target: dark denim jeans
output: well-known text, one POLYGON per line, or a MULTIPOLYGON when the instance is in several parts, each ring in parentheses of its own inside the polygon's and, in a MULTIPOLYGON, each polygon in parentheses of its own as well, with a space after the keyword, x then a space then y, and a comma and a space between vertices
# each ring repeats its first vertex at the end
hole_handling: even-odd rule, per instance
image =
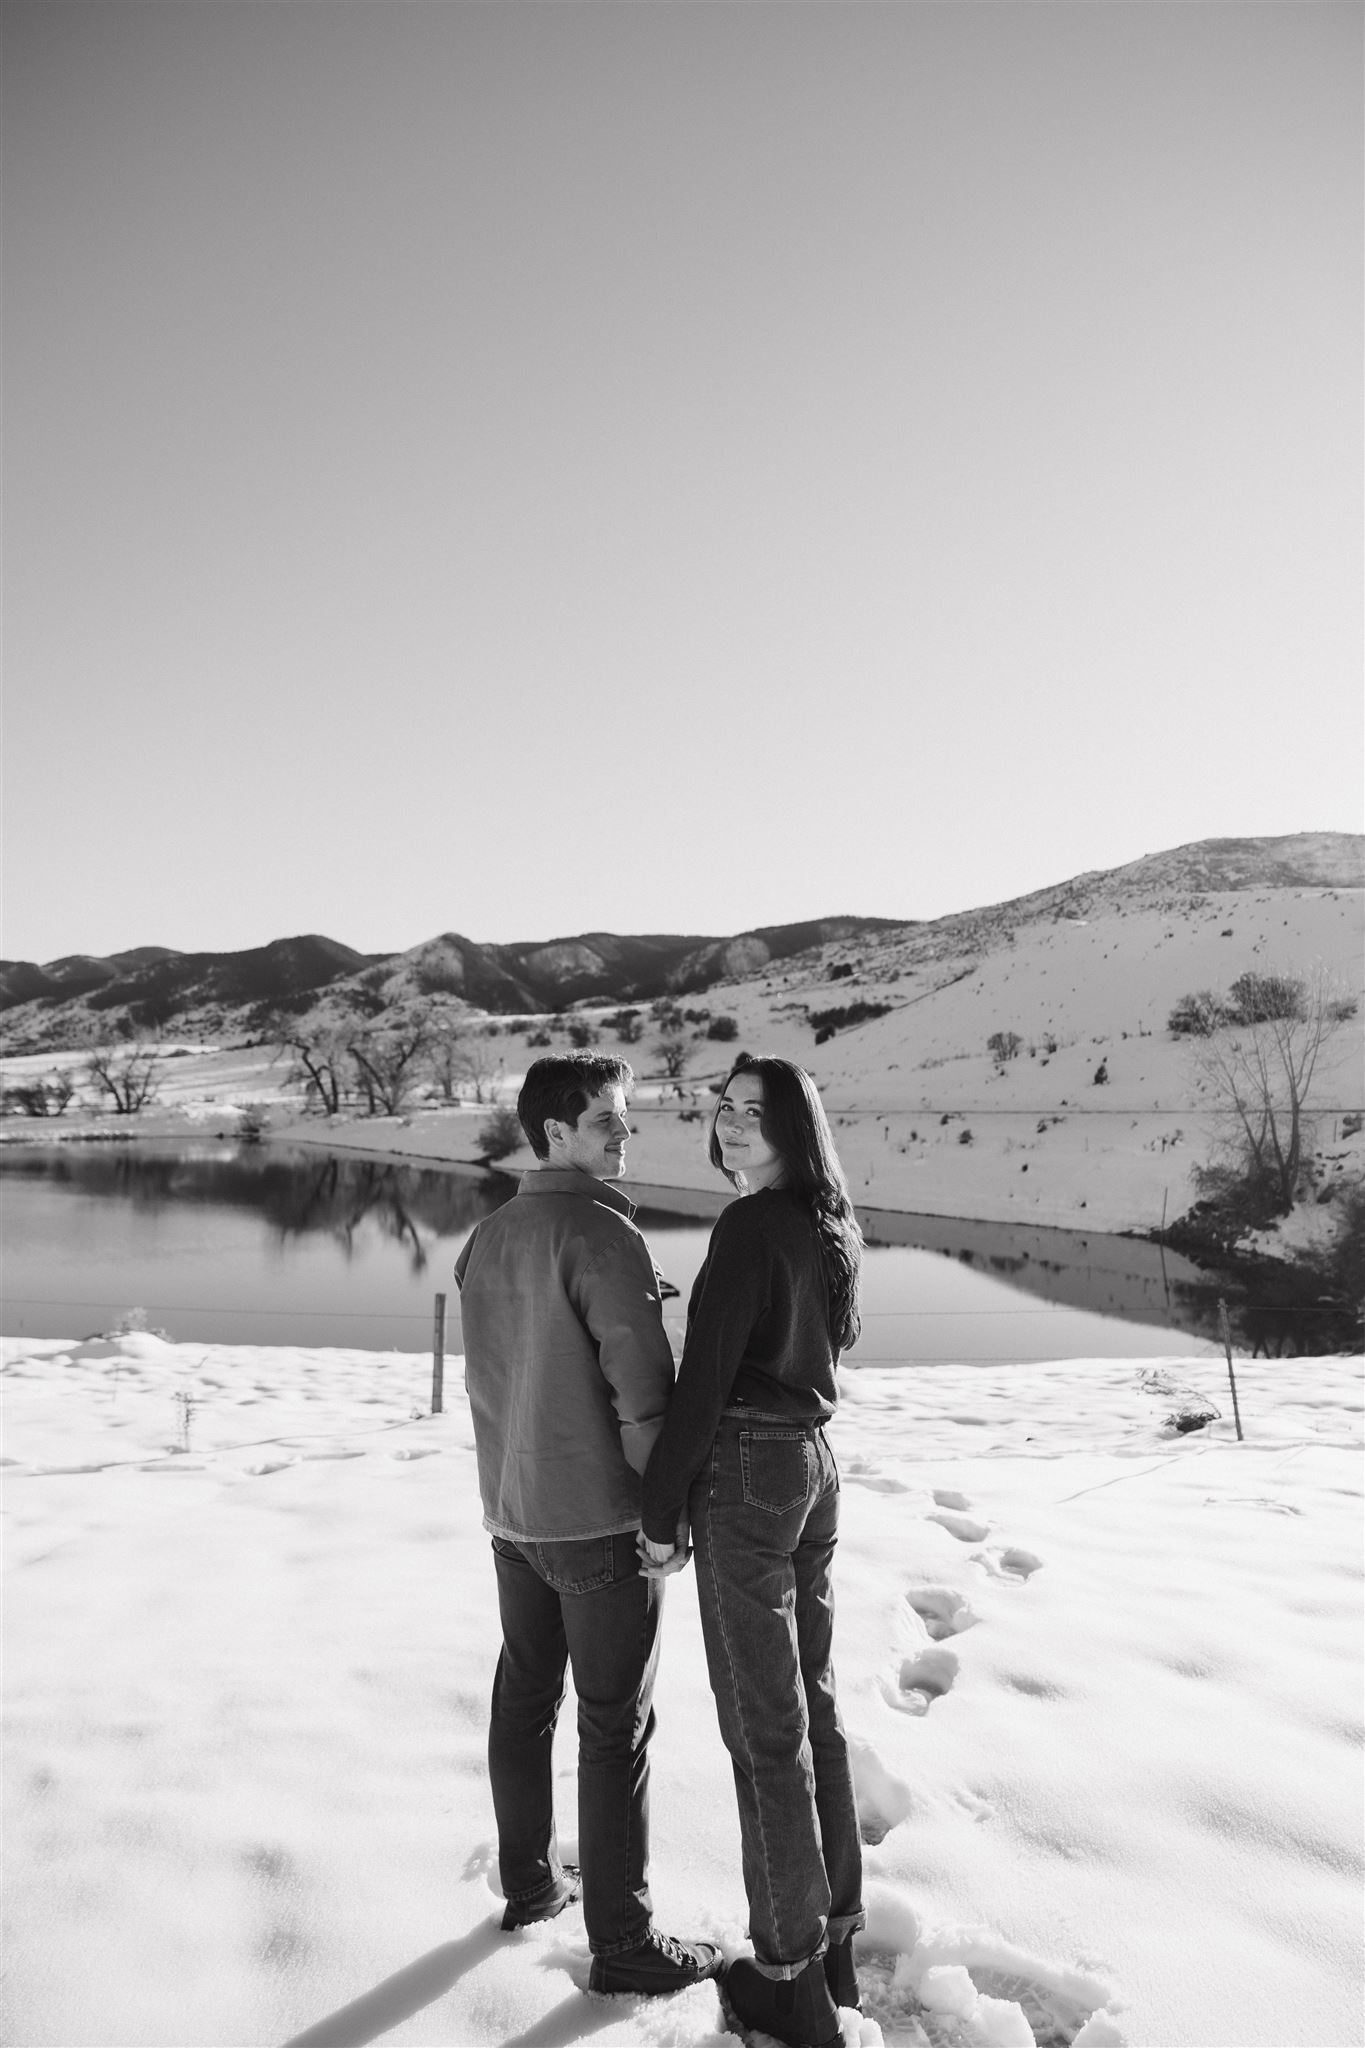
POLYGON ((499 1834, 499 1872, 507 1900, 523 1903, 554 1884, 561 1870, 555 1830, 551 1765, 554 1732, 569 1666, 578 1700, 578 1818, 585 1926, 593 1954, 622 1953, 647 1938, 653 1920, 647 1880, 649 1743, 655 1724, 652 1710, 663 1586, 640 1573, 634 1533, 571 1541, 520 1544, 493 1538, 503 1641, 494 1683, 489 1740, 490 1777, 499 1834))
POLYGON ((743 1868, 756 1961, 769 1977, 793 1977, 815 1954, 862 1926, 861 1846, 847 1745, 836 1702, 832 1654, 833 1602, 831 1571, 839 1513, 839 1476, 822 1430, 756 1412, 730 1409, 723 1415, 710 1457, 694 1483, 689 1502, 703 1631, 721 1733, 731 1757, 739 1807, 743 1868))

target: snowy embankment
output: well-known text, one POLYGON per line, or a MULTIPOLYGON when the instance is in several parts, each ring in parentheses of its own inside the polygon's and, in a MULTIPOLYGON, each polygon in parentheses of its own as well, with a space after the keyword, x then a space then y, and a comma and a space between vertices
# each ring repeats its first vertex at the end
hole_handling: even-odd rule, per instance
MULTIPOLYGON (((574 2042, 720 2048, 724 2025, 712 1986, 660 2003, 589 1998, 581 1916, 501 1937, 483 1738, 498 1628, 459 1365, 449 1371, 446 1414, 429 1416, 428 1363, 417 1355, 168 1345, 146 1334, 80 1343, 6 1341, 9 1693, 7 1866, 10 1927, 4 2038, 26 2048, 212 2048, 389 2040, 454 2048, 549 2048, 574 2042)), ((846 1483, 837 1651, 865 1826, 871 1921, 860 1951, 868 2014, 847 2039, 939 2047, 1331 2048, 1359 2041, 1360 1360, 1243 1364, 1244 1444, 1224 1421, 1192 1436, 1170 1432, 1184 1379, 1227 1411, 1226 1384, 1210 1361, 878 1369, 850 1374, 834 1435, 846 1483)), ((690 1573, 669 1584, 654 1785, 654 1889, 660 1925, 742 1947, 744 1908, 730 1778, 711 1710, 690 1573)), ((558 1760, 565 1847, 575 1838, 571 1704, 558 1760)))

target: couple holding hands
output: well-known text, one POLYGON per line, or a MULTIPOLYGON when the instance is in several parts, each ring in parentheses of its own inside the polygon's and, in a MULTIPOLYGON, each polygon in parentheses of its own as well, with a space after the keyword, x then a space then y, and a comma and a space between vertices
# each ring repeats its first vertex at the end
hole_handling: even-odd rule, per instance
POLYGON ((489 1758, 508 1929, 551 1917, 582 1896, 594 1992, 661 1995, 718 1977, 735 2018, 797 2048, 830 2048, 842 2039, 837 2008, 859 2006, 852 1936, 862 1924, 860 1831, 832 1664, 832 1568, 840 1486, 823 1427, 836 1409, 838 1355, 858 1337, 861 1240, 824 1111, 809 1075, 783 1058, 741 1056, 727 1079, 711 1124, 709 1158, 743 1196, 720 1214, 690 1298, 686 1341, 675 1381, 652 1256, 615 1181, 624 1173, 628 1062, 582 1051, 533 1062, 517 1102, 519 1117, 538 1162, 511 1201, 477 1226, 456 1264, 484 1520, 492 1538, 503 1640, 493 1687, 489 1758), (753 1955, 727 1964, 714 1944, 677 1940, 654 1929, 647 1874, 649 1748, 665 1579, 693 1554, 710 1683, 734 1774, 753 1955), (560 1860, 554 1821, 550 1755, 569 1668, 578 1700, 579 1868, 560 1860))

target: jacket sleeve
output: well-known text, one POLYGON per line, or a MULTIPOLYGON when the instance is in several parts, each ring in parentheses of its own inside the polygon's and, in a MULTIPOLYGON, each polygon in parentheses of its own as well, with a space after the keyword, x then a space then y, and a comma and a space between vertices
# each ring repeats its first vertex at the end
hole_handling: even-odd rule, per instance
POLYGON ((771 1290, 771 1261, 765 1238, 749 1226, 739 1203, 721 1215, 715 1228, 694 1306, 673 1398, 645 1474, 641 1523, 646 1537, 660 1543, 671 1539, 685 1506, 688 1491, 709 1450, 755 1325, 768 1307, 771 1290))
POLYGON ((622 1452, 632 1469, 642 1474, 663 1422, 674 1380, 672 1352, 663 1325, 656 1275, 642 1241, 631 1236, 602 1250, 586 1268, 579 1282, 578 1312, 597 1345, 599 1362, 619 1424, 622 1452))

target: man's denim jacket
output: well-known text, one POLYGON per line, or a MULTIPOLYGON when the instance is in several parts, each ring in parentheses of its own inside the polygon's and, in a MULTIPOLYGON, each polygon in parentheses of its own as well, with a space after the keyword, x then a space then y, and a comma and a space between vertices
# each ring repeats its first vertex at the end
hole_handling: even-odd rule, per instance
POLYGON ((630 1220, 634 1206, 610 1185, 574 1169, 543 1169, 523 1174, 516 1197, 478 1225, 456 1262, 465 1348, 465 1377, 474 1425, 484 1524, 493 1534, 520 1541, 575 1539, 635 1530, 640 1524, 640 1479, 664 1416, 674 1377, 671 1349, 663 1327, 657 1275, 645 1239, 630 1220))

